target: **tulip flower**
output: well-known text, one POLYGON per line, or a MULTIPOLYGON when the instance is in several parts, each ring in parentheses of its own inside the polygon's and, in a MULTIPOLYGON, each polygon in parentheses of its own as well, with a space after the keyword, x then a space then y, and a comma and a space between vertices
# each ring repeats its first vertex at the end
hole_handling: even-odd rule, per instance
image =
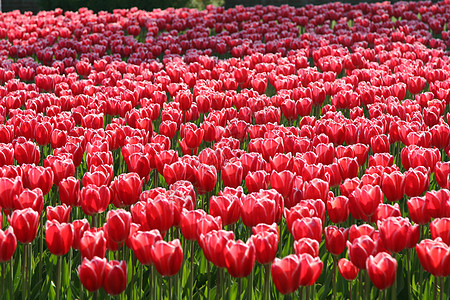
POLYGON ((107 294, 112 295, 118 295, 122 293, 125 289, 127 285, 127 266, 125 261, 118 261, 114 260, 106 263, 104 270, 103 278, 103 282, 102 286, 107 294))
POLYGON ((376 287, 381 290, 385 289, 393 285, 396 279, 397 267, 397 261, 392 256, 385 252, 381 252, 374 256, 370 255, 366 262, 366 269, 371 280, 376 287))
POLYGON ((47 246, 49 250, 52 254, 60 256, 66 254, 69 250, 73 243, 74 237, 74 232, 72 224, 68 223, 59 223, 56 219, 51 221, 47 221, 45 227, 45 237, 47 246))
POLYGON ((255 255, 255 250, 253 242, 250 240, 246 243, 239 241, 229 240, 225 247, 224 252, 226 267, 231 276, 237 278, 247 277, 252 271, 254 266, 256 256, 255 255))
POLYGON ((152 259, 157 271, 164 276, 173 276, 178 272, 181 267, 183 260, 183 253, 180 242, 178 239, 168 242, 162 241, 157 241, 152 247, 151 253, 152 259))
POLYGON ((83 258, 82 264, 79 266, 78 271, 81 282, 86 290, 91 291, 89 292, 94 292, 98 290, 102 287, 105 275, 105 267, 107 264, 106 258, 94 257, 91 259, 83 258))
POLYGON ((271 269, 272 279, 278 291, 284 295, 292 293, 298 289, 300 285, 300 277, 301 273, 300 266, 300 260, 298 255, 289 255, 282 259, 276 258, 272 264, 271 269))
POLYGON ((3 263, 9 261, 12 257, 16 249, 17 245, 17 240, 12 227, 8 227, 5 231, 1 230, 0 231, 0 262, 3 263))

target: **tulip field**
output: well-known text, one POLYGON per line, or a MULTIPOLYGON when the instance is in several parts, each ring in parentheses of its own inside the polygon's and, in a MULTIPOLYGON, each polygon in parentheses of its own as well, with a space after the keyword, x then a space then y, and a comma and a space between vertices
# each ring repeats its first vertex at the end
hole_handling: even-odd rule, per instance
POLYGON ((0 13, 0 299, 439 299, 450 299, 450 29, 450 0, 434 3, 426 1, 350 5, 339 3, 294 8, 290 6, 208 7, 202 11, 187 8, 145 11, 136 8, 94 12, 88 9, 0 13))

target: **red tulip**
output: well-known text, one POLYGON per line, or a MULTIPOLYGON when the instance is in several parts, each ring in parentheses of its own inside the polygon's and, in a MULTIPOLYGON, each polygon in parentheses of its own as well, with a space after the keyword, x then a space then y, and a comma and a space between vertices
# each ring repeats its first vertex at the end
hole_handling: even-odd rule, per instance
POLYGON ((316 282, 320 275, 322 271, 323 267, 323 263, 319 257, 312 257, 309 253, 299 254, 300 266, 300 286, 311 286, 316 282))
POLYGON ((389 202, 390 201, 398 201, 402 199, 404 195, 404 176, 401 172, 397 171, 395 171, 387 175, 386 172, 383 176, 382 183, 381 185, 383 193, 389 202))
POLYGON ((152 246, 158 241, 162 240, 161 235, 158 230, 152 230, 150 231, 140 231, 136 232, 130 236, 131 248, 141 264, 146 265, 150 265, 153 263, 151 253, 152 246))
POLYGON ((205 211, 203 210, 195 210, 189 211, 185 209, 183 209, 180 218, 180 228, 183 235, 185 239, 190 240, 196 240, 197 238, 197 225, 199 220, 207 215, 205 211))
POLYGON ((106 263, 104 271, 104 276, 102 285, 106 293, 110 295, 118 295, 122 293, 126 289, 127 281, 127 266, 125 261, 119 261, 113 260, 106 263))
POLYGON ((74 177, 68 177, 60 181, 58 191, 61 202, 69 206, 79 206, 80 204, 80 181, 78 180, 74 177))
POLYGON ((52 254, 61 256, 66 254, 69 250, 73 243, 74 236, 74 232, 72 224, 68 223, 59 223, 56 219, 51 221, 47 221, 45 227, 45 237, 47 246, 49 250, 52 254))
POLYGON ((423 240, 418 244, 415 247, 419 260, 423 268, 428 272, 435 276, 440 277, 445 277, 450 275, 450 246, 446 245, 440 238, 433 240, 427 239, 423 240))
POLYGON ((336 223, 338 224, 346 221, 348 217, 349 212, 348 203, 349 201, 347 197, 343 196, 340 196, 336 197, 329 197, 326 205, 326 209, 331 222, 336 223))
POLYGON ((174 203, 163 197, 158 197, 153 200, 149 200, 146 205, 145 208, 146 219, 150 229, 158 229, 161 233, 165 233, 167 231, 173 226, 174 220, 174 203))
POLYGON ((305 237, 298 240, 294 241, 294 250, 296 255, 300 255, 306 253, 310 254, 313 258, 319 256, 319 243, 317 240, 305 237))
POLYGON ((241 163, 239 162, 230 162, 226 164, 225 164, 222 169, 222 178, 224 186, 231 187, 235 187, 240 186, 241 183, 243 178, 243 168, 241 163))
POLYGON ((277 221, 279 207, 276 199, 277 195, 281 198, 281 195, 277 193, 272 196, 272 194, 265 194, 261 192, 256 192, 245 196, 242 202, 242 221, 247 227, 251 227, 261 223, 271 224, 277 221))
POLYGON ((49 168, 45 168, 41 166, 34 166, 29 169, 24 175, 24 186, 30 189, 41 188, 43 195, 47 195, 53 185, 53 171, 49 168))
POLYGON ((0 177, 0 206, 5 209, 14 209, 14 201, 22 191, 23 189, 21 177, 17 177, 13 179, 8 178, 4 177, 0 177))
POLYGON ((396 279, 397 267, 397 261, 392 256, 385 252, 381 252, 374 256, 370 255, 366 262, 366 267, 369 277, 373 283, 378 289, 382 290, 387 288, 393 285, 396 279))
POLYGON ((119 244, 124 242, 128 237, 130 232, 131 220, 131 214, 123 209, 114 210, 108 211, 107 215, 106 230, 109 237, 112 241, 119 244))
POLYGON ((72 224, 74 231, 74 237, 73 241, 72 248, 76 250, 80 250, 80 243, 85 231, 87 231, 91 228, 87 219, 80 219, 78 220, 73 220, 72 224))
POLYGON ((59 184, 62 180, 75 175, 75 166, 73 160, 69 158, 65 158, 67 159, 56 159, 52 162, 50 166, 53 172, 54 176, 54 184, 59 185, 59 184))
POLYGON ((15 210, 12 214, 10 223, 14 230, 14 234, 16 235, 18 241, 24 244, 31 243, 36 237, 39 224, 39 214, 31 208, 26 208, 22 210, 15 210))
POLYGON ((442 239, 443 242, 450 246, 450 218, 446 217, 448 218, 438 218, 432 221, 430 225, 430 229, 432 238, 434 239, 438 238, 438 237, 442 239))
POLYGON ((18 209, 31 208, 40 214, 41 214, 43 209, 44 203, 44 198, 42 192, 38 187, 34 190, 24 189, 19 196, 15 199, 14 203, 15 209, 18 209))
POLYGON ((248 192, 250 193, 259 191, 261 189, 268 189, 269 185, 269 175, 266 171, 262 170, 257 171, 253 172, 248 172, 247 176, 245 177, 245 181, 248 192))
POLYGON ((359 269, 350 261, 345 258, 341 258, 338 263, 339 272, 345 280, 351 281, 355 279, 357 277, 359 269))
POLYGON ((256 261, 262 264, 267 264, 271 263, 274 259, 276 255, 277 251, 279 236, 278 238, 278 233, 268 232, 269 231, 264 231, 252 236, 252 240, 255 247, 255 253, 256 261))
POLYGON ((4 231, 0 229, 0 262, 3 263, 9 261, 12 257, 16 249, 17 245, 17 240, 12 227, 9 227, 4 231))
POLYGON ((179 240, 177 239, 170 242, 161 241, 157 241, 152 247, 151 253, 153 262, 157 271, 163 276, 172 276, 176 274, 179 270, 183 262, 183 251, 179 240))
POLYGON ((339 228, 335 226, 329 226, 324 229, 325 240, 325 244, 327 249, 331 254, 335 255, 339 255, 345 250, 346 246, 346 242, 348 233, 348 229, 344 228, 339 228))
POLYGON ((98 290, 102 287, 104 279, 104 272, 107 262, 106 258, 93 257, 92 259, 83 258, 82 264, 79 266, 78 271, 81 283, 82 283, 85 289, 91 292, 94 292, 98 290))
POLYGON ((68 223, 69 221, 71 211, 71 207, 64 204, 57 206, 53 207, 51 206, 47 206, 46 213, 47 211, 47 220, 50 221, 55 220, 59 222, 60 223, 68 223))
POLYGON ((106 239, 103 231, 100 230, 95 232, 87 231, 84 232, 82 237, 80 241, 80 246, 81 256, 84 258, 91 259, 97 256, 102 258, 105 257, 106 249, 106 239))
POLYGON ((295 240, 306 237, 311 238, 316 240, 320 243, 322 239, 322 220, 316 217, 309 218, 311 217, 304 217, 306 218, 299 219, 293 222, 290 230, 295 240))
POLYGON ((199 244, 202 249, 206 259, 212 262, 216 266, 222 268, 226 267, 225 257, 224 255, 225 247, 228 241, 234 240, 234 232, 230 231, 220 230, 212 230, 204 235, 202 234, 199 240, 199 244))
POLYGON ((429 184, 429 171, 423 167, 418 167, 416 168, 412 168, 405 172, 404 177, 404 181, 405 183, 404 188, 404 192, 407 196, 412 197, 419 196, 428 188, 429 184))
POLYGON ((222 224, 226 226, 227 225, 235 224, 239 220, 241 216, 241 202, 239 198, 235 196, 212 196, 210 200, 210 214, 215 217, 220 216, 222 220, 222 224))
POLYGON ((103 212, 105 211, 110 203, 111 199, 111 191, 109 187, 105 186, 98 187, 94 185, 89 185, 82 188, 81 193, 81 207, 84 213, 88 215, 92 215, 103 212))
POLYGON ((407 205, 411 220, 415 223, 422 225, 426 224, 430 222, 431 216, 429 215, 426 203, 425 197, 413 197, 409 199, 408 198, 407 205))
POLYGON ((366 269, 366 261, 369 256, 375 254, 375 243, 368 235, 364 235, 356 239, 352 241, 354 242, 347 241, 347 245, 349 257, 350 261, 359 269, 366 269))
POLYGON ((34 143, 30 141, 21 140, 21 141, 16 143, 14 147, 14 157, 19 165, 26 164, 33 164, 33 162, 36 166, 39 162, 40 158, 40 151, 38 146, 34 143))
POLYGON ((275 258, 271 266, 272 279, 278 291, 283 294, 287 294, 295 292, 299 288, 300 284, 300 260, 298 255, 290 255, 283 258, 284 259, 275 258))
POLYGON ((253 242, 250 240, 246 243, 239 241, 229 240, 226 245, 224 251, 225 261, 227 269, 229 273, 232 277, 237 278, 247 277, 251 272, 254 266, 255 260, 255 250, 253 242))
POLYGON ((122 174, 118 176, 114 179, 113 185, 113 189, 120 202, 122 202, 126 206, 128 206, 136 203, 138 200, 142 190, 143 182, 137 173, 125 173, 127 174, 122 174))
POLYGON ((204 193, 211 192, 214 188, 216 186, 217 178, 217 172, 215 167, 202 164, 200 164, 197 170, 196 175, 197 183, 199 187, 199 193, 204 193))

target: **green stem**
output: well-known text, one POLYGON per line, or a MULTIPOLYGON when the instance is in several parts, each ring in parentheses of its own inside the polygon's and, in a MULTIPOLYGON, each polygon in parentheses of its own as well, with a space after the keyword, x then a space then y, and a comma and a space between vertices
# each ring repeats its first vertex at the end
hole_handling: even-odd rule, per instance
POLYGON ((27 267, 27 245, 24 245, 23 248, 23 253, 22 270, 22 275, 24 280, 22 284, 22 299, 27 299, 26 295, 27 289, 27 267))
POLYGON ((237 279, 238 283, 238 294, 237 292, 238 299, 241 299, 242 289, 242 278, 239 278, 237 279))
POLYGON ((189 291, 189 299, 192 300, 193 298, 193 279, 194 261, 194 241, 190 241, 190 266, 189 283, 190 288, 189 291))
POLYGON ((307 299, 307 300, 311 298, 309 298, 310 292, 310 286, 306 286, 305 289, 305 297, 306 295, 305 299, 307 299))
POLYGON ((411 262, 411 249, 408 249, 406 250, 407 254, 407 278, 408 292, 408 296, 411 300, 412 299, 411 282, 411 267, 412 269, 411 262))
POLYGON ((62 256, 58 256, 57 259, 57 270, 56 287, 56 300, 59 300, 61 295, 61 276, 62 276, 61 272, 62 256))
POLYGON ((222 286, 221 273, 221 269, 223 269, 219 267, 217 273, 217 282, 216 299, 219 300, 221 298, 222 290, 222 286))
POLYGON ((363 297, 362 286, 362 272, 364 271, 360 270, 359 273, 358 278, 359 276, 358 280, 359 278, 359 293, 361 298, 363 297))
POLYGON ((253 299, 253 281, 254 273, 253 268, 250 274, 247 278, 247 283, 248 293, 247 291, 248 296, 247 299, 253 299))
MULTIPOLYGON (((396 276, 394 279, 394 283, 392 287, 392 291, 391 298, 393 300, 397 299, 397 279, 396 276)), ((393 255, 394 260, 395 259, 396 259, 397 254, 395 252, 393 255)))
MULTIPOLYGON (((173 284, 172 280, 173 282, 173 278, 172 276, 168 278, 169 284, 169 300, 170 300, 174 299, 171 297, 173 296, 172 289, 173 284)), ((209 300, 209 297, 208 298, 209 300)))
POLYGON ((207 291, 207 299, 210 299, 210 295, 211 279, 211 269, 210 262, 205 258, 207 266, 207 287, 206 285, 207 291))
POLYGON ((270 294, 270 280, 271 266, 270 264, 266 264, 265 266, 264 264, 264 297, 266 300, 270 300, 271 295, 270 294))
POLYGON ((438 291, 438 287, 437 280, 438 282, 438 277, 435 276, 434 279, 434 294, 433 299, 436 300, 437 298, 438 291))
POLYGON ((337 273, 337 259, 336 255, 333 255, 333 293, 332 299, 335 300, 336 300, 336 287, 337 273))
POLYGON ((445 277, 440 277, 440 300, 443 300, 444 298, 444 289, 445 277))
POLYGON ((142 294, 143 278, 143 266, 144 265, 140 264, 139 273, 140 273, 139 280, 139 287, 138 294, 139 294, 138 298, 142 298, 143 297, 142 294))

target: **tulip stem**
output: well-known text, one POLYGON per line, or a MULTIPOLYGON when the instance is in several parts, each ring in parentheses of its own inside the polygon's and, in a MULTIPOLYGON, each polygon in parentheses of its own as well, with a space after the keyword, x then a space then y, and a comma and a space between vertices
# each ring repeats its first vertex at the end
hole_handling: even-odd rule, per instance
POLYGON ((57 270, 56 287, 56 300, 58 300, 60 299, 61 291, 61 275, 62 277, 61 271, 62 257, 63 256, 59 255, 57 257, 57 270))
POLYGON ((336 286, 337 274, 336 276, 337 270, 337 259, 336 255, 333 255, 333 288, 332 295, 333 293, 332 299, 335 300, 336 300, 336 286))
POLYGON ((216 299, 219 300, 221 297, 222 291, 222 287, 221 272, 222 268, 219 267, 217 271, 217 282, 216 299))
POLYGON ((194 241, 190 241, 190 265, 189 282, 190 287, 189 292, 189 299, 192 300, 193 298, 193 279, 194 261, 194 241))
POLYGON ((238 294, 237 292, 238 299, 241 299, 242 285, 242 278, 238 278, 238 294))
MULTIPOLYGON (((365 272, 366 277, 365 282, 365 298, 368 299, 369 299, 370 291, 370 281, 371 283, 367 269, 365 272)), ((394 284, 395 286, 395 283, 394 284)))
POLYGON ((440 300, 443 300, 444 298, 444 289, 445 277, 440 277, 440 300))
POLYGON ((407 257, 407 278, 408 292, 408 296, 411 300, 412 299, 411 282, 411 249, 407 249, 406 251, 407 257))
POLYGON ((207 291, 207 299, 210 299, 210 295, 211 279, 211 269, 210 271, 211 267, 210 264, 208 260, 206 260, 207 268, 207 287, 206 285, 207 291))
MULTIPOLYGON (((397 276, 395 276, 393 285, 392 289, 392 293, 391 298, 393 300, 397 299, 397 276)), ((396 253, 394 253, 393 256, 394 259, 396 259, 396 253)))
POLYGON ((358 276, 359 278, 359 293, 362 300, 363 295, 362 288, 362 271, 360 271, 358 276))
POLYGON ((264 264, 264 297, 266 300, 270 300, 271 297, 270 292, 270 280, 271 266, 270 264, 266 264, 265 266, 264 264))
POLYGON ((436 275, 434 278, 434 295, 433 299, 436 300, 437 300, 438 287, 437 280, 438 282, 438 278, 436 275))
POLYGON ((254 275, 253 268, 250 274, 247 278, 247 281, 248 295, 247 299, 253 299, 253 279, 254 275))
POLYGON ((310 286, 306 286, 305 289, 305 298, 306 300, 310 299, 309 295, 310 297, 310 286))
POLYGON ((44 235, 43 228, 44 230, 43 223, 44 215, 43 217, 44 212, 43 212, 40 218, 40 229, 38 229, 42 232, 40 232, 39 241, 39 253, 40 251, 39 258, 39 278, 42 279, 43 258, 43 243, 44 235))
POLYGON ((172 297, 173 293, 172 295, 173 278, 171 275, 168 279, 169 283, 169 300, 171 300, 174 298, 172 297))
POLYGON ((14 285, 14 267, 13 269, 14 263, 14 256, 13 256, 10 261, 10 275, 9 277, 10 281, 9 286, 10 292, 9 299, 13 299, 14 285))
POLYGON ((27 294, 27 284, 28 286, 27 275, 28 271, 27 266, 27 253, 28 249, 27 248, 27 244, 25 244, 23 248, 23 252, 22 271, 23 276, 22 274, 24 280, 22 286, 22 299, 26 299, 27 297, 26 292, 27 294))
POLYGON ((2 275, 1 273, 2 278, 1 283, 1 288, 0 286, 1 290, 2 298, 6 299, 6 295, 4 294, 6 294, 4 288, 4 283, 6 279, 5 272, 6 274, 5 270, 6 268, 5 263, 1 263, 1 269, 2 275))

